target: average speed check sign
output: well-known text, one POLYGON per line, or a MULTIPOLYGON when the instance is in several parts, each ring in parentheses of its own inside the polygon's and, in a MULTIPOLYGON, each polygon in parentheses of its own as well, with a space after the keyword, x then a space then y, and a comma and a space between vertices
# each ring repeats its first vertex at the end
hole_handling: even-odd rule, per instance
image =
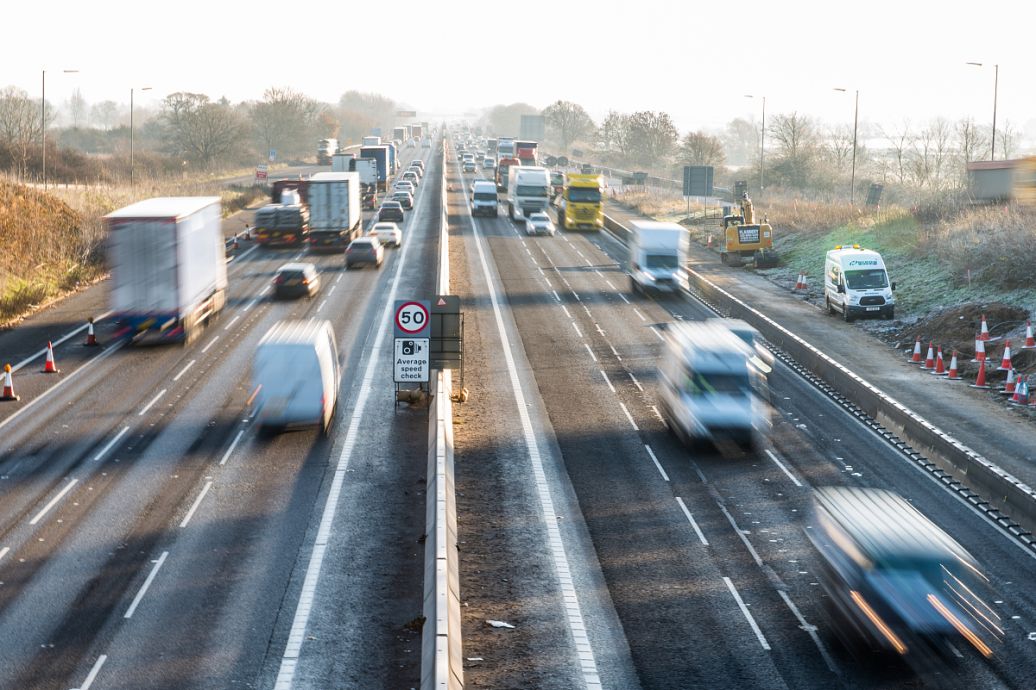
POLYGON ((402 337, 409 338, 429 338, 431 329, 430 316, 430 300, 397 300, 395 304, 394 317, 394 336, 398 338, 402 337))

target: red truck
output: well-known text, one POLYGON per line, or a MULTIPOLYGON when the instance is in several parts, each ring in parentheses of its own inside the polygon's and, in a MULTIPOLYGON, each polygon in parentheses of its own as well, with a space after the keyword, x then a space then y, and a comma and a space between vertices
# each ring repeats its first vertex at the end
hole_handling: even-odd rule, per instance
POLYGON ((496 176, 496 184, 499 192, 506 192, 508 187, 508 167, 521 165, 521 162, 515 158, 501 158, 497 165, 496 176))

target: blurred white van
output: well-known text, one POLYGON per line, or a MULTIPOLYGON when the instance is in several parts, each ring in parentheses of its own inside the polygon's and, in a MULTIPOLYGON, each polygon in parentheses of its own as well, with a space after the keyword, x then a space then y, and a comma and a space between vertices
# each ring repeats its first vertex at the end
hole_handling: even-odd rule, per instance
POLYGON ((331 324, 325 320, 286 320, 276 323, 258 344, 252 368, 252 388, 255 392, 255 419, 262 430, 273 430, 299 426, 319 425, 326 433, 335 414, 340 377, 336 342, 331 324))

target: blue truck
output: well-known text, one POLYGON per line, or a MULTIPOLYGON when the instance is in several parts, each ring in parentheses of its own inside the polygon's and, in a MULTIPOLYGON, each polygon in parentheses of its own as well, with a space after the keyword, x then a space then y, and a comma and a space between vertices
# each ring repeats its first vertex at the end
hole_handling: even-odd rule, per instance
POLYGON ((392 173, 392 160, 389 146, 384 144, 375 146, 361 146, 360 151, 360 159, 372 159, 376 161, 377 165, 377 190, 383 192, 387 191, 388 185, 388 180, 392 173))

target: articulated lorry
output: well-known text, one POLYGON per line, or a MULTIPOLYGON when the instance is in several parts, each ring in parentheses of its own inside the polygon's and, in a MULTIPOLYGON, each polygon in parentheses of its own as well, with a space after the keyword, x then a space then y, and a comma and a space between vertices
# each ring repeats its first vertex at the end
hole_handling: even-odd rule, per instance
POLYGON ((506 192, 508 188, 509 171, 512 166, 516 167, 520 166, 520 162, 514 158, 502 158, 498 161, 495 177, 498 192, 506 192))
POLYGON ((568 174, 566 178, 558 208, 558 220, 563 229, 570 230, 578 229, 599 230, 604 227, 603 177, 598 174, 568 174))
POLYGON ((550 172, 544 167, 529 167, 518 165, 510 168, 507 184, 507 199, 508 213, 511 220, 516 221, 524 221, 530 215, 534 213, 546 213, 548 209, 550 196, 550 172))
POLYGON ((538 162, 537 157, 538 143, 533 141, 514 141, 515 151, 515 156, 520 161, 522 166, 537 166, 538 162))
POLYGON ((197 338, 201 327, 224 308, 228 286, 220 197, 162 197, 138 202, 109 214, 105 218, 109 234, 109 257, 111 268, 111 306, 116 319, 122 326, 120 337, 136 340, 152 336, 162 340, 192 342, 197 338))
POLYGON ((360 175, 356 172, 323 172, 312 175, 308 189, 309 217, 309 231, 308 243, 311 250, 344 251, 345 246, 353 239, 361 234, 360 175))
POLYGON ((387 191, 388 184, 388 180, 391 175, 391 161, 389 148, 384 145, 379 145, 375 146, 362 146, 360 149, 360 159, 371 159, 375 161, 377 166, 377 190, 382 192, 387 191))

